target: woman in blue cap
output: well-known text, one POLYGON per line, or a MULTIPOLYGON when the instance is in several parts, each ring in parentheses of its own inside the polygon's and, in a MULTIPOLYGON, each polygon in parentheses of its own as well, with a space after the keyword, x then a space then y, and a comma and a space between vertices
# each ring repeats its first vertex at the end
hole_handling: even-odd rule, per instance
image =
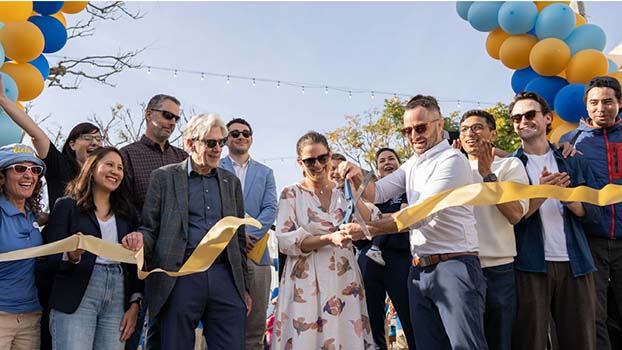
MULTIPOLYGON (((43 241, 37 222, 37 218, 41 210, 41 178, 45 172, 45 163, 36 157, 31 147, 21 144, 11 144, 0 148, 0 253, 33 247, 41 245, 43 241)), ((0 263, 0 322, 0 349, 13 350, 39 349, 41 308, 35 283, 35 258, 0 263)))

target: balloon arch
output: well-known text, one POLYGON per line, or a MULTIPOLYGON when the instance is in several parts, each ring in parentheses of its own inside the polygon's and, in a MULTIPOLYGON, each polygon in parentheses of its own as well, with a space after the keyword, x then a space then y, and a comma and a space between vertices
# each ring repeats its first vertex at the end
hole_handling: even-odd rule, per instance
POLYGON ((485 2, 456 2, 456 9, 459 16, 470 23, 475 30, 488 33, 485 45, 487 53, 507 67, 514 70, 511 80, 511 86, 514 92, 531 91, 538 93, 547 101, 553 110, 553 129, 549 136, 551 141, 556 142, 564 134, 576 128, 581 118, 588 117, 583 97, 585 84, 593 77, 607 75, 614 77, 622 82, 622 74, 617 63, 603 53, 606 42, 606 35, 599 26, 587 23, 586 19, 571 8, 568 1, 554 2, 545 1, 485 2))

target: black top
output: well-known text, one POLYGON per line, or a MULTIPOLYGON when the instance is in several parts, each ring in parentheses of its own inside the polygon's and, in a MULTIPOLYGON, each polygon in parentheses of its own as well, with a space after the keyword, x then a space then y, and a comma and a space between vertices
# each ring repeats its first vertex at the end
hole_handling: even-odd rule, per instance
POLYGON ((46 158, 42 159, 46 165, 47 168, 45 176, 48 191, 49 209, 51 211, 57 199, 64 196, 65 189, 68 183, 75 178, 78 174, 73 168, 69 159, 66 155, 62 154, 50 140, 49 150, 46 158))
MULTIPOLYGON (((410 253, 409 232, 403 232, 405 233, 394 234, 388 235, 385 243, 383 244, 382 249, 387 249, 402 250, 406 251, 410 253)), ((394 213, 400 210, 402 204, 408 204, 407 197, 405 193, 400 196, 393 198, 384 203, 376 205, 379 210, 383 213, 394 213)))

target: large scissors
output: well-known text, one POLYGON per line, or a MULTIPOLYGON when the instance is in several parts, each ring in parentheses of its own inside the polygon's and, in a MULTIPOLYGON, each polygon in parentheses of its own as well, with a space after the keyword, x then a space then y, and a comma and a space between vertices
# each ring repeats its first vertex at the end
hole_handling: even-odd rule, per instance
POLYGON ((358 223, 361 227, 363 233, 368 240, 372 240, 372 236, 360 214, 356 209, 356 204, 361 197, 364 190, 370 181, 374 173, 370 171, 365 176, 362 183, 358 189, 353 195, 352 190, 352 186, 349 180, 345 180, 344 185, 344 191, 345 199, 348 201, 349 205, 344 217, 342 224, 348 223, 352 221, 358 223))

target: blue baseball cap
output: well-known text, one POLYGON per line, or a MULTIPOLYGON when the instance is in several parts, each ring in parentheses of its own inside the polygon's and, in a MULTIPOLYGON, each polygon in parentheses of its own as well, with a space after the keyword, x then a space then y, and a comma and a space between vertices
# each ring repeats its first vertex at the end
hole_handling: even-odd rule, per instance
POLYGON ((43 167, 43 172, 41 175, 42 177, 45 173, 46 169, 45 163, 35 155, 35 152, 33 148, 27 145, 23 144, 19 144, 11 144, 0 147, 0 169, 3 169, 14 164, 22 162, 31 162, 35 164, 43 167))

